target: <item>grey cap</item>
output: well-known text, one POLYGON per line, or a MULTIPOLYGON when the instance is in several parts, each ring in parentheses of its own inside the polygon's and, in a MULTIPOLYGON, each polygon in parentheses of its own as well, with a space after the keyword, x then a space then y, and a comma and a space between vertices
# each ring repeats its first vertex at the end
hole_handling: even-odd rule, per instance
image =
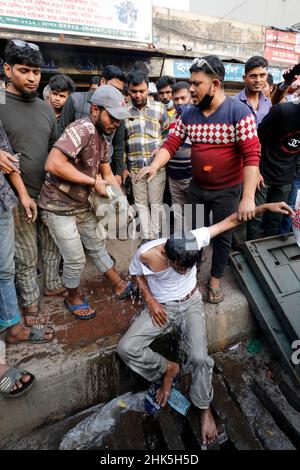
POLYGON ((130 113, 128 112, 124 98, 120 91, 112 85, 102 85, 97 88, 91 97, 90 102, 99 106, 104 107, 109 114, 116 119, 121 120, 132 117, 130 113))

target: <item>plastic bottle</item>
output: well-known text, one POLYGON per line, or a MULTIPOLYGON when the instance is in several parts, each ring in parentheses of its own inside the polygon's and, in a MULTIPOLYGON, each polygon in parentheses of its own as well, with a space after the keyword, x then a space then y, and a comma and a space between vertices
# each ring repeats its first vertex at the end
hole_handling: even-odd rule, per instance
POLYGON ((168 400, 168 404, 174 409, 184 416, 186 415, 191 405, 190 401, 183 395, 181 394, 179 390, 173 387, 171 390, 171 392, 170 396, 168 400))

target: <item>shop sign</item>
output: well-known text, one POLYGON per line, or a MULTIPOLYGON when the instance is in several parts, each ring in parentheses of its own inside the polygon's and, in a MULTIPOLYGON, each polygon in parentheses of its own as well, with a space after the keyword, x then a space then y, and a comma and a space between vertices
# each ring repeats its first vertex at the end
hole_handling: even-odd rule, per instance
POLYGON ((274 29, 266 29, 266 41, 265 46, 264 57, 270 62, 282 63, 286 65, 291 65, 298 64, 300 59, 300 33, 288 32, 278 30, 274 29))
MULTIPOLYGON (((244 68, 244 64, 230 63, 224 63, 225 71, 225 82, 243 82, 244 68)), ((176 78, 184 78, 189 79, 190 75, 189 68, 191 67, 192 61, 184 60, 173 60, 173 76, 176 78)), ((279 68, 273 67, 269 67, 269 71, 273 76, 275 83, 279 83, 283 80, 282 76, 283 70, 279 68)))
POLYGON ((0 28, 51 33, 59 33, 86 36, 91 36, 110 39, 132 41, 146 43, 152 43, 152 0, 116 0, 109 2, 102 0, 5 0, 0 3, 0 28))

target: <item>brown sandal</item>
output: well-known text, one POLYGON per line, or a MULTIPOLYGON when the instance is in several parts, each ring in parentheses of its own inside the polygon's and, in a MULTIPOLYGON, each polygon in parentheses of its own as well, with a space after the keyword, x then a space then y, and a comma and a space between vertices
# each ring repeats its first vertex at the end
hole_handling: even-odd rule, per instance
POLYGON ((216 304, 220 303, 224 300, 225 296, 222 287, 214 288, 208 285, 207 288, 207 302, 211 303, 212 304, 216 304), (210 298, 210 294, 212 294, 212 298, 210 298))
POLYGON ((31 307, 23 308, 23 314, 25 326, 29 327, 29 328, 34 326, 37 325, 46 325, 46 318, 42 316, 41 315, 39 310, 37 306, 35 306, 35 309, 31 311, 27 309, 33 308, 31 307), (26 317, 34 317, 34 319, 32 323, 26 321, 26 317))

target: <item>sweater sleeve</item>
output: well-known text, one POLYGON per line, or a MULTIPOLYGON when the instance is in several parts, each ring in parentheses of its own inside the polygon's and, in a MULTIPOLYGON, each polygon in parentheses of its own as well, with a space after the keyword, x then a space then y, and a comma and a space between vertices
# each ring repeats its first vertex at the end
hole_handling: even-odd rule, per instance
POLYGON ((239 152, 243 160, 243 166, 259 166, 260 161, 261 149, 258 137, 256 124, 255 119, 252 113, 247 114, 249 115, 244 115, 237 121, 236 126, 236 140, 239 152))
POLYGON ((185 141, 187 136, 187 132, 185 124, 183 122, 181 117, 180 117, 177 122, 174 132, 169 133, 168 137, 162 145, 161 148, 163 148, 167 150, 170 155, 171 159, 174 156, 180 147, 185 141))

